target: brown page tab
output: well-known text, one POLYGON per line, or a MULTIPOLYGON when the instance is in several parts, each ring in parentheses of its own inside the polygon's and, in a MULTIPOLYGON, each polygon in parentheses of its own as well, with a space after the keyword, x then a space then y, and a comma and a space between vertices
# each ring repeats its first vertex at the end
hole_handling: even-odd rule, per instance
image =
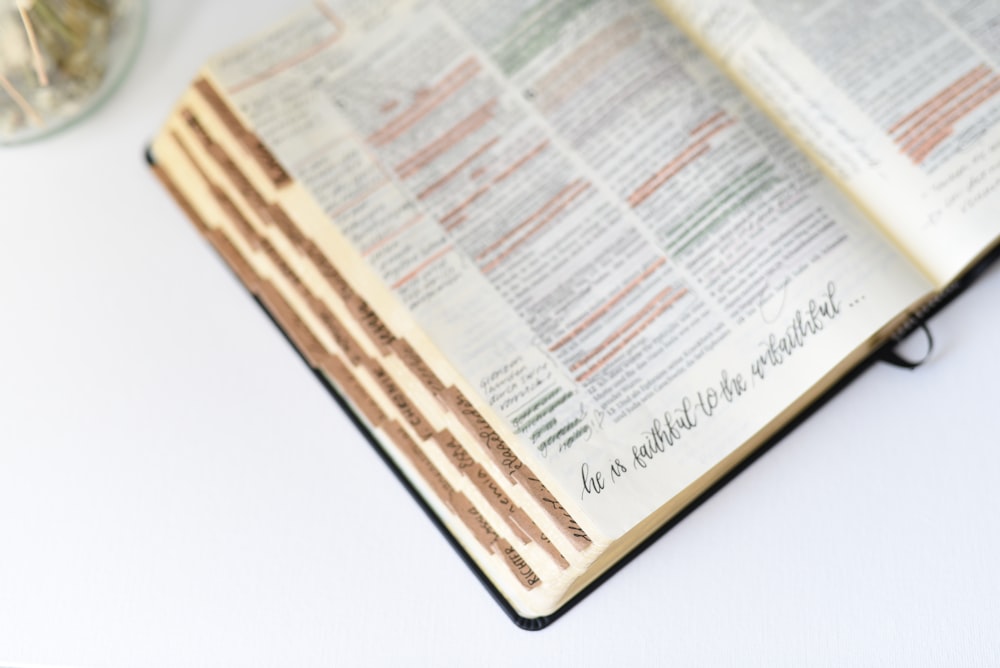
POLYGON ((278 291, 269 281, 262 279, 260 283, 259 295, 267 308, 282 327, 297 348, 312 368, 320 368, 323 359, 329 354, 278 291))
POLYGON ((531 590, 543 583, 541 579, 522 556, 505 540, 501 538, 496 541, 507 565, 518 580, 525 588, 531 590))
POLYGON ((500 536, 493 528, 472 502, 462 492, 456 492, 455 499, 456 511, 458 516, 483 547, 492 553, 497 553, 496 543, 500 536))
POLYGON ((384 356, 388 354, 395 337, 378 315, 364 300, 356 296, 347 305, 362 328, 384 356))
POLYGON ((223 231, 218 229, 210 230, 206 229, 205 236, 228 265, 251 293, 259 294, 261 287, 261 278, 243 256, 223 231))
POLYGON ((366 355, 354 337, 344 326, 340 320, 328 307, 324 302, 307 290, 304 290, 304 297, 307 301, 311 310, 315 313, 337 345, 351 364, 356 366, 360 364, 366 359, 366 355))
POLYGON ((433 435, 433 439, 439 446, 442 451, 462 475, 468 475, 468 471, 477 465, 476 461, 448 430, 443 430, 433 435))
POLYGON ((199 232, 206 237, 209 233, 209 228, 199 213, 191 204, 187 198, 179 189, 165 168, 155 163, 152 166, 153 172, 160 182, 164 185, 168 192, 181 208, 199 232))
POLYGON ((401 416, 420 437, 425 440, 431 438, 436 431, 423 414, 414 404, 385 369, 376 360, 368 358, 366 365, 372 376, 378 383, 389 399, 399 411, 401 416))
POLYGON ((311 239, 303 238, 303 249, 310 260, 327 282, 341 298, 345 304, 349 305, 355 298, 355 293, 350 285, 343 276, 331 263, 315 243, 311 239))
POLYGON ((442 393, 446 388, 442 382, 413 348, 405 338, 396 338, 390 345, 391 349, 411 371, 431 394, 436 396, 442 393))
POLYGON ((280 274, 297 293, 303 296, 310 294, 308 288, 302 283, 298 274, 292 268, 274 246, 268 238, 259 235, 255 232, 261 248, 280 274))
POLYGON ((257 249, 260 247, 260 240, 259 236, 239 209, 222 189, 214 183, 208 182, 214 197, 232 223, 252 248, 257 249))
POLYGON ((456 505, 458 509, 458 515, 466 526, 484 548, 501 557, 521 584, 528 589, 532 589, 543 582, 523 557, 503 538, 496 532, 486 519, 470 501, 459 491, 456 495, 456 505))
POLYGON ((420 474, 429 487, 433 489, 443 503, 447 505, 453 512, 460 512, 461 504, 457 505, 455 499, 458 494, 436 466, 427 456, 416 442, 397 421, 393 420, 386 424, 385 429, 387 434, 397 446, 402 454, 407 457, 420 474))
POLYGON ((510 516, 512 522, 516 523, 521 529, 533 541, 544 550, 561 569, 565 569, 569 567, 569 562, 559 550, 528 515, 523 508, 518 507, 510 516))
POLYGON ((578 550, 583 550, 590 546, 592 541, 564 507, 545 486, 541 481, 536 478, 531 470, 524 465, 517 473, 515 477, 530 491, 533 497, 539 501, 543 508, 556 523, 562 534, 568 538, 578 550))
POLYGON ((528 543, 530 539, 514 519, 514 514, 518 509, 513 502, 499 485, 480 464, 476 464, 469 476, 488 503, 507 523, 516 536, 524 543, 528 543))
POLYGON ((329 355, 321 362, 321 368, 331 379, 339 390, 344 393, 351 402, 360 410, 371 425, 379 428, 388 418, 384 412, 367 390, 360 382, 352 371, 335 355, 329 355))
POLYGON ((270 151, 255 134, 249 131, 241 122, 219 94, 215 91, 213 86, 204 78, 198 78, 194 86, 230 132, 244 147, 276 188, 280 188, 289 184, 291 180, 288 174, 270 151))
POLYGON ((293 247, 302 254, 306 239, 299 229, 280 205, 273 203, 269 207, 270 218, 280 230, 293 247))

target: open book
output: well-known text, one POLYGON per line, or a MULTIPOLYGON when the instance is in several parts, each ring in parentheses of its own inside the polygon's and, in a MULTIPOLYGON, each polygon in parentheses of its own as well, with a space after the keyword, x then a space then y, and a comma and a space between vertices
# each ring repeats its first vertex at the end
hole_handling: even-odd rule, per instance
POLYGON ((526 628, 544 625, 903 333, 956 292, 990 256, 1000 234, 1000 7, 972 0, 785 3, 778 0, 632 0, 511 2, 331 0, 312 4, 271 30, 211 60, 178 104, 151 148, 153 167, 187 214, 348 408, 511 614, 526 628))

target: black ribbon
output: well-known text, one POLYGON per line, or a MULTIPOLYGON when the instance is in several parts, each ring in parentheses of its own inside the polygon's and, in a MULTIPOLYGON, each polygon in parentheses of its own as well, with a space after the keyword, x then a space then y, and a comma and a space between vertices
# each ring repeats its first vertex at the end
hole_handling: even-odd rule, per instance
POLYGON ((897 348, 902 339, 898 340, 894 346, 890 347, 886 347, 880 356, 880 360, 895 366, 907 369, 914 369, 925 363, 930 357, 933 350, 934 344, 933 338, 930 331, 925 322, 919 321, 916 326, 924 332, 927 342, 927 349, 921 359, 915 361, 905 358, 898 352, 897 348))

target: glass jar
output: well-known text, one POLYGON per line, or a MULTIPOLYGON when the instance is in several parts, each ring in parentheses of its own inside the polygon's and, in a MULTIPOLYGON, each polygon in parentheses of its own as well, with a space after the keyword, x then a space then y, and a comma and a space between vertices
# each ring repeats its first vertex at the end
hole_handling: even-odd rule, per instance
POLYGON ((134 59, 144 29, 146 8, 146 0, 0 0, 0 144, 11 144, 47 135, 81 118, 94 109, 116 88, 134 59))

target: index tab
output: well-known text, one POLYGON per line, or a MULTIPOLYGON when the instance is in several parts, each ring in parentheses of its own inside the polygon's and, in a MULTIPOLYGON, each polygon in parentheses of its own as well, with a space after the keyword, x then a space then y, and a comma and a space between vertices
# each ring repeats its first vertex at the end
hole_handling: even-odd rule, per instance
POLYGON ((525 559, 504 539, 500 538, 497 542, 506 563, 508 567, 518 580, 525 588, 530 590, 542 584, 542 581, 525 559))
POLYGON ((446 389, 444 384, 405 338, 396 338, 390 345, 391 349, 432 395, 438 395, 446 389))
POLYGON ((461 514, 462 506, 456 499, 460 494, 451 485, 437 467, 427 456, 413 438, 408 434, 403 426, 395 420, 391 420, 384 428, 389 437, 409 460, 417 470, 427 485, 432 488, 442 502, 454 512, 461 514))
POLYGON ((275 187, 280 188, 290 184, 291 180, 288 174, 270 151, 256 135, 246 128, 210 83, 205 78, 201 78, 196 81, 194 86, 230 132, 243 146, 275 187))
POLYGON ((424 440, 431 438, 434 434, 435 430, 429 421, 380 363, 374 359, 366 358, 366 367, 382 389, 389 400, 398 410, 400 415, 411 428, 424 440))
POLYGON ((317 369, 321 367, 322 361, 329 353, 308 328, 298 315, 271 282, 265 279, 261 279, 258 294, 265 305, 312 368, 317 369))
POLYGON ((328 355, 321 364, 321 370, 331 377, 337 386, 364 415, 367 420, 375 427, 380 426, 389 419, 381 408, 365 388, 361 384, 353 372, 336 355, 328 355))

